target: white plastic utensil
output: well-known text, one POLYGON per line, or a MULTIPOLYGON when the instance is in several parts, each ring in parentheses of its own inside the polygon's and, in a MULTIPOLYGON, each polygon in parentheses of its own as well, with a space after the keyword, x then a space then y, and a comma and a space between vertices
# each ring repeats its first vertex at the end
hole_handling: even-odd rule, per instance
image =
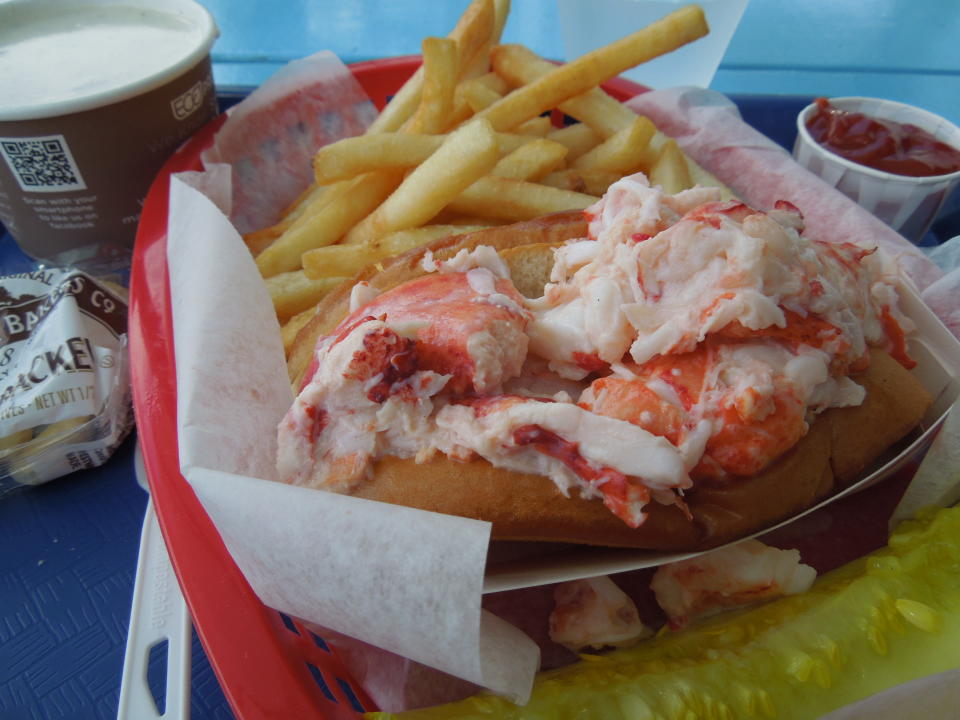
MULTIPOLYGON (((117 716, 118 720, 188 720, 190 715, 191 649, 191 619, 172 568, 156 517, 151 498, 147 504, 140 545, 137 576, 135 581, 117 716), (163 710, 159 709, 148 684, 147 673, 151 650, 165 641, 167 645, 163 710)), ((147 490, 145 471, 139 445, 135 453, 135 471, 138 483, 147 490)))

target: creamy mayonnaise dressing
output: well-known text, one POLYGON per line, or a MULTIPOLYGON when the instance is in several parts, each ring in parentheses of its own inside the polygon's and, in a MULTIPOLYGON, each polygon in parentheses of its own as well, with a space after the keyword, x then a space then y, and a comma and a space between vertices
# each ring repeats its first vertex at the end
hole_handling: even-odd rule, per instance
POLYGON ((365 281, 361 281, 354 284, 351 290, 349 302, 349 311, 351 314, 355 312, 360 308, 372 302, 379 294, 378 290, 365 281))
POLYGON ((827 408, 860 404, 865 392, 846 375, 868 364, 867 346, 883 344, 892 319, 908 326, 896 306, 896 270, 882 255, 853 246, 816 243, 803 236, 802 216, 789 203, 763 214, 740 203, 721 203, 715 190, 696 188, 670 197, 638 175, 616 182, 602 200, 588 210, 589 236, 558 248, 551 281, 541 299, 525 300, 510 284, 508 267, 493 248, 482 246, 440 262, 428 252, 421 265, 429 274, 377 296, 367 288, 354 289, 350 317, 316 347, 317 368, 279 428, 280 473, 287 481, 344 491, 363 481, 376 458, 388 454, 422 461, 439 452, 459 461, 480 457, 498 467, 550 477, 563 495, 599 498, 630 527, 642 524, 648 502, 683 505, 682 494, 700 478, 755 474, 798 441, 812 415, 827 408))
POLYGON ((462 249, 454 256, 446 260, 437 261, 432 252, 428 250, 420 263, 422 268, 428 272, 438 271, 442 273, 467 272, 473 269, 482 268, 487 270, 498 278, 510 279, 510 272, 506 263, 493 247, 481 245, 470 250, 462 249))

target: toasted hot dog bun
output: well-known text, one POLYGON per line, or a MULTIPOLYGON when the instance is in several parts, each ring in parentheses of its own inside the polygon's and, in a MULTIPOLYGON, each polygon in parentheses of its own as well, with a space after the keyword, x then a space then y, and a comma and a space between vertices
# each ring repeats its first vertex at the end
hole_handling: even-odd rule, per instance
MULTIPOLYGON (((762 529, 797 514, 860 476, 862 471, 919 423, 931 400, 915 377, 886 353, 872 350, 870 368, 854 379, 868 390, 862 406, 828 410, 820 415, 797 445, 756 476, 718 481, 699 481, 683 495, 692 516, 688 518, 679 507, 649 503, 646 522, 632 530, 596 499, 563 496, 549 478, 499 469, 481 458, 462 463, 439 455, 424 463, 390 456, 377 460, 370 477, 351 492, 354 496, 492 522, 494 539, 561 542, 665 550, 692 550, 715 546, 762 529)), ((485 244, 497 248, 510 266, 515 283, 523 294, 536 297, 547 280, 552 263, 552 247, 561 241, 586 236, 586 222, 578 211, 447 238, 397 257, 380 268, 368 268, 357 277, 383 292, 424 273, 419 264, 428 249, 440 260, 464 250, 485 244)), ((298 335, 289 359, 291 381, 298 388, 318 338, 332 331, 349 312, 350 287, 344 286, 323 300, 314 319, 298 335)))
POLYGON ((889 447, 915 427, 929 404, 929 395, 910 373, 884 352, 875 351, 868 371, 855 379, 868 389, 865 403, 855 408, 831 409, 820 415, 797 445, 758 475, 715 483, 700 481, 684 496, 692 516, 690 521, 677 506, 647 505, 648 519, 639 527, 631 530, 599 501, 563 496, 549 478, 500 469, 479 458, 464 464, 439 455, 421 466, 408 459, 384 457, 375 464, 372 479, 360 485, 353 494, 360 497, 493 522, 494 539, 535 540, 666 550, 698 549, 715 546, 763 529, 799 513, 854 480, 889 447))

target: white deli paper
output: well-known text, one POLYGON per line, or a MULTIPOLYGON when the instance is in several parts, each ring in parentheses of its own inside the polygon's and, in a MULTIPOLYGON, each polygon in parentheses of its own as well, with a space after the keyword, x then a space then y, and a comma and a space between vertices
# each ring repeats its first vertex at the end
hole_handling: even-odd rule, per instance
MULTIPOLYGON (((928 452, 918 468, 914 478, 891 517, 890 522, 891 530, 902 521, 915 516, 916 512, 922 508, 932 506, 951 507, 960 501, 960 399, 952 407, 940 431, 934 439, 928 452)), ((954 378, 954 384, 960 383, 960 379, 954 378)))
MULTIPOLYGON (((248 229, 272 221, 291 193, 287 189, 250 211, 240 197, 272 183, 259 159, 244 158, 245 144, 234 141, 238 136, 268 150, 269 108, 280 105, 285 127, 296 130, 301 122, 281 91, 266 85, 231 117, 221 134, 235 139, 208 152, 210 172, 185 174, 171 183, 168 249, 176 352, 181 468, 222 536, 229 551, 261 600, 270 607, 385 649, 524 702, 539 664, 539 647, 519 630, 481 609, 490 524, 280 484, 275 480, 276 427, 292 400, 276 319, 262 279, 235 226, 248 229), (242 134, 231 124, 255 117, 254 134, 242 134)), ((343 66, 324 55, 321 62, 297 67, 280 77, 286 93, 305 81, 327 104, 320 125, 349 135, 358 132, 352 122, 335 120, 336 93, 343 92, 349 118, 357 118, 356 90, 343 66)), ((309 156, 284 155, 278 175, 302 163, 309 167, 309 156)), ((903 251, 928 282, 935 278, 921 260, 903 251)))
POLYGON ((232 204, 227 213, 240 232, 247 232, 265 227, 274 221, 280 210, 292 203, 311 182, 313 173, 309 160, 316 148, 333 140, 362 133, 376 116, 376 109, 352 75, 332 52, 323 51, 287 64, 242 102, 230 109, 230 120, 217 133, 215 144, 201 155, 206 168, 218 163, 228 163, 233 171, 232 204))
POLYGON ((246 578, 265 605, 421 662, 525 703, 539 664, 539 648, 525 634, 480 608, 490 524, 269 482, 275 479, 276 427, 292 400, 277 321, 262 279, 240 235, 217 204, 192 185, 221 200, 228 195, 227 175, 218 164, 213 176, 195 173, 171 181, 168 247, 178 387, 178 420, 181 468, 246 578))

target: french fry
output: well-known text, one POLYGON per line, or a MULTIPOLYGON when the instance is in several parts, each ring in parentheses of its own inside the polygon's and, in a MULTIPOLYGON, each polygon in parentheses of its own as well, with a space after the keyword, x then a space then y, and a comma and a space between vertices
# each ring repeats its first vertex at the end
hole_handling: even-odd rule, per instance
POLYGON ((316 205, 328 188, 316 185, 312 185, 304 190, 300 195, 282 214, 284 220, 288 220, 294 222, 316 205))
POLYGON ((288 206, 281 214, 282 220, 276 224, 284 229, 284 230, 312 208, 314 207, 327 188, 316 185, 311 185, 302 192, 295 201, 288 206))
MULTIPOLYGON (((469 57, 462 51, 459 56, 460 64, 459 83, 463 83, 490 74, 490 49, 499 43, 503 28, 509 13, 510 4, 509 0, 493 0, 494 19, 493 28, 490 35, 473 54, 469 57)), ((454 129, 471 117, 475 111, 471 109, 465 99, 455 92, 454 109, 445 127, 446 131, 454 129)), ((498 90, 497 85, 490 85, 491 89, 498 90)), ((501 94, 507 91, 507 87, 503 87, 501 94)))
POLYGON ((543 138, 533 140, 504 157, 495 165, 490 174, 494 176, 519 180, 536 181, 562 166, 568 151, 564 145, 543 138))
POLYGON ((390 100, 367 129, 365 133, 370 134, 384 132, 396 132, 413 114, 419 104, 423 83, 423 69, 421 65, 400 89, 390 100))
MULTIPOLYGON (((448 37, 457 44, 457 68, 483 48, 488 48, 493 41, 499 37, 509 4, 503 0, 473 0, 448 37)), ((423 90, 424 70, 422 66, 412 76, 367 130, 367 135, 395 130, 401 127, 418 108, 423 90)), ((292 258, 301 254, 311 243, 305 239, 320 222, 311 217, 306 227, 292 233, 295 239, 284 242, 279 253, 286 261, 279 264, 287 270, 295 269, 292 258)), ((250 246, 260 254, 285 236, 293 227, 282 226, 274 229, 283 232, 276 240, 271 238, 272 233, 263 233, 251 238, 250 246)), ((341 230, 340 225, 335 224, 332 229, 321 233, 314 246, 321 246, 337 241, 329 239, 334 230, 341 230)), ((345 221, 351 214, 341 209, 337 214, 338 219, 345 221)), ((360 218, 355 218, 351 224, 355 224, 360 218)))
POLYGON ((502 157, 516 150, 520 147, 533 141, 537 138, 527 135, 522 135, 514 133, 496 133, 499 151, 502 157))
POLYGON ((565 145, 568 149, 567 162, 571 163, 601 142, 601 137, 586 124, 578 123, 561 128, 552 129, 545 138, 565 145))
POLYGON ((460 85, 455 92, 453 109, 444 126, 444 134, 460 126, 475 114, 475 112, 464 97, 460 91, 460 85))
MULTIPOLYGON (((492 0, 473 0, 447 37, 457 42, 460 65, 465 64, 465 60, 474 56, 489 40, 494 34, 497 22, 496 5, 492 0)), ((398 130, 414 113, 419 105, 423 86, 423 70, 422 65, 407 81, 381 112, 368 129, 368 133, 390 132, 398 130)))
POLYGON ((501 96, 507 94, 511 89, 507 82, 500 76, 493 72, 489 72, 470 81, 470 82, 482 85, 492 90, 501 96))
MULTIPOLYGON (((690 178, 691 186, 698 185, 706 187, 715 187, 720 189, 722 198, 726 200, 736 197, 731 189, 722 183, 711 173, 695 162, 691 157, 684 155, 685 165, 690 178)), ((650 142, 646 151, 643 167, 641 169, 649 175, 657 161, 665 144, 675 141, 658 130, 650 142)))
POLYGON ((510 9, 510 0, 493 0, 494 18, 494 24, 490 37, 468 59, 461 55, 461 80, 467 80, 482 76, 490 70, 490 50, 499 43, 510 9))
MULTIPOLYGON (((631 123, 636 114, 624 106, 597 86, 562 103, 558 107, 561 111, 593 129, 603 139, 608 138, 631 123)), ((493 50, 492 64, 496 72, 512 86, 517 87, 532 83, 555 69, 556 65, 540 57, 524 46, 511 44, 499 46, 493 50)))
POLYGON ((527 135, 534 137, 544 138, 553 127, 550 117, 546 116, 538 116, 518 125, 515 129, 516 134, 527 135))
POLYGON ((479 51, 487 44, 496 33, 497 13, 495 0, 474 0, 467 8, 455 27, 447 36, 456 42, 458 57, 458 67, 463 67, 479 51))
POLYGON ((690 176, 684 155, 674 140, 669 138, 662 146, 655 162, 649 173, 649 180, 652 185, 658 185, 667 193, 673 194, 689 188, 693 186, 693 182, 690 176))
POLYGON ((634 116, 633 122, 573 162, 571 168, 579 170, 599 170, 625 174, 638 170, 644 155, 644 151, 657 129, 650 120, 641 116, 634 116))
MULTIPOLYGON (((483 93, 492 90, 501 95, 508 90, 498 76, 493 73, 481 74, 481 68, 478 64, 475 70, 468 70, 461 73, 458 84, 454 93, 454 107, 446 126, 446 130, 458 127, 477 111, 473 104, 483 102, 479 97, 474 97, 471 104, 471 96, 477 93, 483 93), (502 91, 498 90, 497 85, 491 83, 485 79, 491 77, 497 79, 503 87, 502 91), (476 82, 480 82, 484 89, 476 90, 473 85, 476 82)), ((496 100, 491 97, 488 102, 480 107, 490 104, 496 100)), ((483 57, 488 62, 488 53, 483 57)))
POLYGON ((460 88, 460 92, 461 98, 474 113, 479 112, 497 102, 502 98, 502 94, 493 89, 486 84, 478 82, 476 79, 463 84, 460 88))
POLYGON ((255 257, 268 247, 289 228, 293 220, 283 220, 271 226, 247 233, 243 235, 243 239, 251 253, 255 257))
POLYGON ((506 224, 506 221, 499 220, 495 218, 483 218, 472 215, 459 213, 454 211, 445 209, 432 219, 431 222, 440 225, 463 227, 473 226, 482 228, 495 226, 506 224))
POLYGON ((349 278, 345 277, 328 276, 321 279, 308 278, 303 270, 281 273, 265 279, 266 285, 274 305, 277 316, 283 321, 314 306, 324 296, 334 288, 349 278))
POLYGON ((449 204, 448 210, 485 218, 493 218, 510 222, 533 219, 542 215, 560 211, 585 208, 597 201, 597 197, 523 181, 487 176, 476 181, 449 204))
POLYGON ((352 228, 382 203, 400 184, 403 175, 398 171, 378 171, 363 175, 340 187, 339 198, 331 198, 319 211, 303 224, 287 232, 259 254, 255 260, 262 275, 267 278, 282 272, 295 271, 301 267, 301 256, 307 250, 335 243, 352 228), (348 202, 337 201, 343 198, 349 198, 348 202))
POLYGON ((420 247, 430 242, 444 237, 471 232, 486 228, 488 224, 464 224, 428 225, 418 228, 396 232, 386 236, 379 241, 378 245, 385 249, 386 253, 385 257, 400 254, 416 247, 420 247))
POLYGON ((568 115, 591 127, 603 139, 609 138, 631 122, 636 114, 631 110, 606 93, 602 88, 596 87, 561 104, 560 109, 568 115))
POLYGON ((316 313, 316 308, 312 306, 288 319, 281 327, 281 337, 285 354, 288 355, 291 351, 297 335, 302 328, 313 318, 316 313))
POLYGON ((370 244, 354 244, 350 245, 340 244, 317 248, 305 252, 302 257, 303 270, 307 278, 318 279, 333 276, 353 276, 360 269, 386 255, 386 250, 381 251, 381 246, 375 242, 370 244))
POLYGON ((349 181, 341 181, 326 185, 320 185, 314 184, 313 187, 322 192, 314 193, 309 203, 303 208, 302 212, 298 212, 289 225, 283 232, 286 233, 293 232, 311 222, 316 215, 330 202, 337 202, 342 198, 344 193, 349 187, 349 181))
POLYGON ((435 135, 392 133, 380 133, 343 139, 320 148, 314 156, 313 165, 316 182, 322 185, 349 178, 368 172, 385 169, 406 169, 419 165, 441 146, 445 136, 435 135))
POLYGON ((394 231, 416 227, 425 223, 465 189, 491 169, 499 159, 499 147, 496 135, 487 121, 474 120, 450 134, 438 150, 407 176, 396 190, 374 211, 354 227, 343 240, 348 243, 368 242, 394 231))
POLYGON ((620 40, 586 54, 564 65, 559 66, 529 84, 515 90, 500 101, 481 112, 477 116, 488 120, 496 131, 506 131, 594 87, 632 67, 655 58, 702 37, 708 30, 703 11, 699 6, 690 5, 679 9, 646 27, 620 40))
POLYGON ((320 199, 327 188, 315 184, 305 189, 293 204, 283 211, 280 221, 268 227, 245 234, 243 238, 251 252, 255 257, 285 232, 300 218, 316 204, 320 202, 320 199))
MULTIPOLYGON (((581 122, 550 132, 547 137, 567 145, 570 150, 567 163, 572 163, 587 150, 581 149, 583 144, 589 144, 588 128, 594 130, 594 137, 609 138, 633 121, 637 115, 599 88, 592 89, 561 104, 558 109, 581 122)), ((492 63, 495 71, 513 86, 528 84, 556 68, 553 64, 521 45, 503 45, 494 49, 492 63)), ((649 144, 648 151, 639 168, 647 172, 652 167, 667 136, 657 130, 649 144)), ((695 184, 715 186, 721 185, 716 178, 689 158, 686 158, 688 169, 695 184)))
POLYGON ((314 183, 303 195, 305 199, 293 212, 278 223, 265 229, 248 234, 244 239, 253 255, 257 257, 286 234, 299 232, 298 229, 308 225, 324 206, 341 195, 346 185, 341 183, 323 186, 314 183))
POLYGON ((377 261, 403 253, 412 248, 420 247, 438 238, 479 230, 489 226, 484 224, 476 225, 429 225, 418 228, 391 233, 369 244, 335 245, 314 249, 303 254, 304 274, 309 278, 320 278, 332 276, 353 276, 364 267, 377 261))
POLYGON ((422 43, 422 48, 424 77, 420 103, 416 112, 404 126, 404 132, 430 134, 442 131, 454 108, 454 92, 456 88, 459 61, 456 42, 448 38, 426 37, 422 43))
MULTIPOLYGON (((314 156, 313 165, 317 182, 325 184, 351 179, 368 172, 388 169, 405 170, 419 165, 441 146, 445 139, 446 135, 428 135, 397 133, 381 133, 372 135, 365 135, 343 139, 319 149, 314 156)), ((503 156, 536 139, 527 135, 496 133, 500 155, 503 156)), ((301 224, 305 215, 309 218, 313 213, 303 213, 293 224, 287 223, 286 230, 301 224)), ((274 233, 277 225, 255 233, 274 233)), ((341 199, 336 197, 342 190, 334 194, 335 199, 341 199)))
POLYGON ((547 175, 539 181, 541 184, 596 196, 602 196, 612 184, 621 178, 623 174, 597 170, 584 170, 566 169, 553 172, 547 175))
POLYGON ((494 103, 510 90, 505 81, 493 72, 488 73, 474 77, 467 77, 462 79, 455 92, 454 111, 448 127, 454 127, 460 124, 474 113, 494 103))
POLYGON ((274 225, 244 237, 268 285, 282 329, 285 350, 289 352, 299 331, 315 316, 314 305, 326 293, 364 268, 443 236, 592 205, 621 175, 643 169, 657 183, 672 188, 688 187, 698 176, 708 176, 652 125, 606 94, 598 85, 613 76, 702 36, 707 30, 702 9, 687 6, 621 40, 559 67, 521 46, 499 44, 510 0, 472 0, 448 37, 423 40, 423 65, 405 84, 363 136, 334 143, 317 151, 313 163, 316 183, 291 205, 274 225), (581 122, 566 128, 554 128, 547 111, 558 109, 581 122))

